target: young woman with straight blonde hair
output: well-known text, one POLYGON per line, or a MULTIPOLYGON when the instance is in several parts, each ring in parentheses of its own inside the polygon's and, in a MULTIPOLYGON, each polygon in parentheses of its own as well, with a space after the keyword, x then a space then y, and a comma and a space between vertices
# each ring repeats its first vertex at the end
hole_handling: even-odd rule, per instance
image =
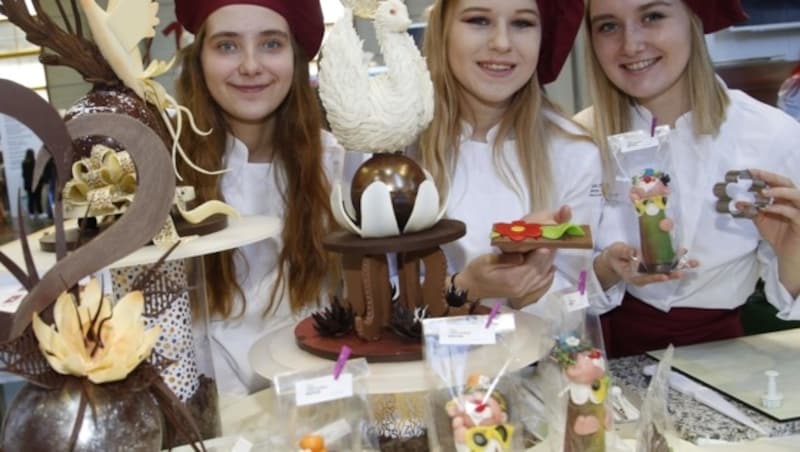
POLYGON ((746 19, 739 0, 709 2, 701 0, 588 0, 586 13, 587 51, 593 106, 577 118, 595 132, 608 168, 612 168, 606 137, 632 130, 650 130, 654 122, 672 126, 662 150, 670 156, 673 183, 669 201, 677 213, 677 239, 698 267, 668 274, 638 274, 638 226, 626 192, 606 203, 598 236, 603 250, 595 260, 594 270, 607 295, 601 307, 609 312, 602 317, 609 356, 623 356, 659 348, 734 337, 742 334, 739 310, 761 276, 765 280, 767 298, 778 310, 779 318, 800 318, 800 194, 796 184, 800 166, 800 124, 778 110, 728 87, 715 75, 704 36, 746 19), (775 202, 759 210, 750 220, 716 212, 713 188, 731 170, 750 169, 753 176, 765 180, 771 188, 765 194, 775 202))
POLYGON ((566 221, 596 226, 600 209, 600 166, 599 153, 586 132, 562 114, 547 98, 542 86, 555 80, 570 51, 583 14, 583 0, 511 0, 507 1, 475 0, 439 1, 430 8, 423 50, 432 76, 435 94, 435 110, 433 122, 420 138, 417 158, 432 174, 442 195, 448 198, 446 216, 466 222, 468 235, 444 248, 452 272, 449 282, 454 291, 466 292, 469 299, 504 298, 515 308, 522 308, 536 301, 548 291, 576 281, 581 270, 590 262, 585 253, 542 249, 524 254, 496 254, 491 248, 489 238, 493 223, 522 219, 566 221))

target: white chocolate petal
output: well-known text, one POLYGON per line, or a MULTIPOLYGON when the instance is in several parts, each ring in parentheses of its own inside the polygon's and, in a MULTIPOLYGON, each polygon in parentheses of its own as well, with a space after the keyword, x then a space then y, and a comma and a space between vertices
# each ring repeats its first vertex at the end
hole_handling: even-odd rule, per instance
POLYGON ((437 189, 432 181, 429 179, 422 182, 419 187, 417 192, 416 199, 412 212, 404 229, 403 233, 417 232, 428 228, 434 225, 439 211, 439 197, 437 189))
POLYGON ((367 186, 361 197, 361 236, 365 238, 376 238, 400 235, 400 232, 392 204, 388 186, 381 182, 377 181, 367 186))
POLYGON ((334 218, 340 226, 355 234, 361 235, 361 231, 354 223, 345 211, 342 196, 342 188, 340 184, 336 184, 333 188, 331 194, 331 207, 334 218))

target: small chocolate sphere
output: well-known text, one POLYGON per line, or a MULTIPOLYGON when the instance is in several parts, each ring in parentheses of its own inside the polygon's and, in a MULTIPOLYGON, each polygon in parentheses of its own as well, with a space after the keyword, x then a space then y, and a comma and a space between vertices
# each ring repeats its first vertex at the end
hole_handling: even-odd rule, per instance
POLYGON ((394 212, 401 232, 405 226, 412 212, 416 199, 418 188, 426 178, 425 174, 419 165, 411 159, 400 154, 378 153, 361 165, 357 170, 351 185, 351 198, 357 214, 357 222, 360 223, 361 215, 361 197, 365 189, 374 182, 379 181, 385 184, 389 189, 394 212))

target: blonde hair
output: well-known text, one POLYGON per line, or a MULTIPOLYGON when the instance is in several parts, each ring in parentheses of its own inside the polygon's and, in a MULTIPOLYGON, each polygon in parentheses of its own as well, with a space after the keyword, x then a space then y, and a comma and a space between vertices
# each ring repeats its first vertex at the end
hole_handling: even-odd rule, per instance
MULTIPOLYGON (((510 187, 521 195, 521 183, 530 193, 530 211, 551 208, 553 200, 553 180, 549 144, 552 133, 566 133, 554 126, 544 115, 543 110, 548 109, 568 120, 566 116, 545 96, 534 73, 530 80, 512 96, 508 107, 499 125, 498 134, 493 146, 495 164, 510 187), (516 147, 524 181, 513 181, 507 163, 502 160, 502 145, 504 138, 512 134, 516 137, 516 147)), ((433 81, 435 96, 435 109, 434 118, 427 130, 422 133, 419 142, 419 157, 422 163, 431 173, 443 198, 449 190, 450 179, 457 162, 463 122, 468 114, 458 100, 463 97, 462 88, 452 73, 447 56, 449 34, 455 14, 457 1, 437 0, 430 8, 423 49, 433 81)))
MULTIPOLYGON (((688 101, 692 113, 693 129, 695 135, 717 135, 725 119, 727 107, 731 103, 725 87, 716 77, 704 37, 702 21, 681 1, 690 19, 690 55, 685 71, 688 101)), ((603 161, 606 183, 610 182, 611 166, 611 159, 607 141, 608 136, 629 131, 632 126, 631 106, 636 105, 637 101, 614 85, 604 72, 597 58, 593 48, 590 9, 588 0, 585 17, 586 39, 585 61, 588 72, 588 83, 593 102, 592 130, 600 150, 603 161)))
MULTIPOLYGON (((330 189, 323 167, 323 150, 321 138, 322 114, 306 70, 309 60, 299 45, 292 39, 295 69, 291 87, 286 97, 272 114, 276 117, 276 125, 272 140, 274 147, 273 163, 283 176, 286 183, 279 194, 285 207, 285 220, 282 233, 283 245, 278 257, 278 274, 264 313, 272 311, 283 292, 287 292, 292 311, 300 311, 303 307, 316 304, 327 279, 337 274, 336 261, 323 249, 322 240, 334 223, 328 200, 330 189)), ((181 137, 182 145, 194 162, 206 169, 222 169, 227 134, 230 130, 221 108, 210 94, 203 75, 201 55, 206 33, 202 25, 194 43, 182 50, 180 56, 182 69, 176 84, 178 101, 192 110, 199 127, 204 130, 212 129, 212 134, 205 136, 188 133, 181 137)), ((232 316, 234 294, 240 294, 244 303, 248 302, 236 278, 233 253, 229 251, 204 257, 207 290, 211 312, 227 317, 232 316)), ((187 183, 195 186, 199 202, 223 198, 219 184, 221 176, 203 174, 192 170, 179 160, 179 171, 187 183)))

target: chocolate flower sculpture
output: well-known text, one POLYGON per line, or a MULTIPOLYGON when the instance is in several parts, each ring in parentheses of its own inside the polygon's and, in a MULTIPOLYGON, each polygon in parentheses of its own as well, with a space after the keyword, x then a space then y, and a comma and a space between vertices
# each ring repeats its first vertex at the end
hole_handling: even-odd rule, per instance
POLYGON ((61 293, 54 306, 55 326, 47 325, 36 312, 33 318, 32 326, 40 348, 52 368, 61 374, 87 377, 92 383, 104 383, 123 380, 143 361, 149 357, 161 331, 158 325, 146 331, 143 318, 144 304, 143 292, 137 291, 126 294, 112 309, 110 300, 103 295, 99 282, 93 278, 88 285, 80 291, 80 302, 77 306, 74 295, 67 292, 61 293))
POLYGON ((334 186, 331 196, 331 206, 334 217, 339 224, 346 229, 365 238, 385 237, 420 231, 431 227, 439 221, 444 214, 445 209, 440 207, 439 195, 431 176, 412 160, 404 156, 395 154, 375 154, 372 158, 360 166, 352 182, 351 197, 344 197, 341 183, 334 186))

